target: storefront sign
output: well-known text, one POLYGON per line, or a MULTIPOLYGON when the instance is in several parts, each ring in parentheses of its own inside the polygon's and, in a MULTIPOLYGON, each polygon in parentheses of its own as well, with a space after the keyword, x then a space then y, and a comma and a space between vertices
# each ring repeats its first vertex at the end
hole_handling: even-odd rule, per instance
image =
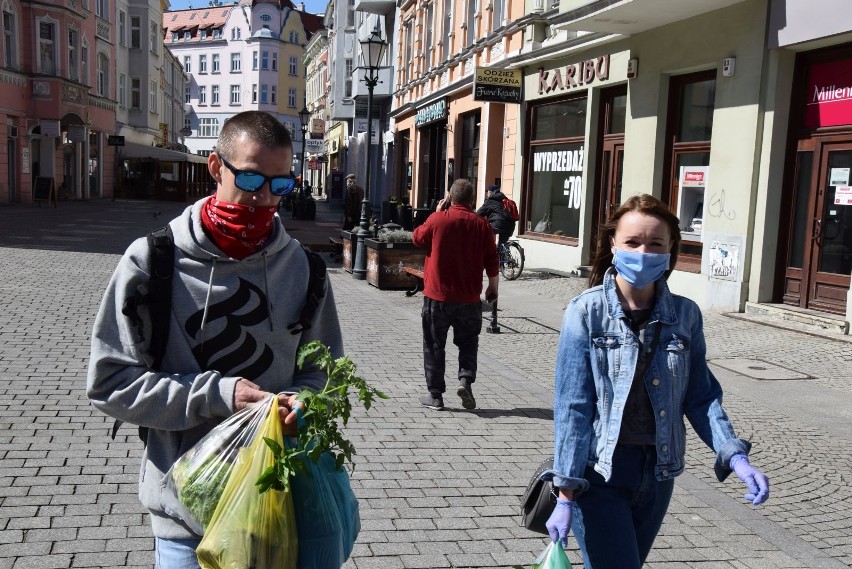
POLYGON ((321 138, 325 131, 325 120, 317 118, 311 118, 311 126, 310 131, 312 135, 320 135, 319 138, 321 138))
POLYGON ((67 128, 66 139, 71 142, 86 142, 86 130, 84 126, 78 125, 69 125, 67 128))
POLYGON ((107 142, 108 146, 125 146, 125 137, 116 135, 108 135, 107 142))
POLYGON ((23 147, 21 150, 21 170, 23 174, 30 174, 30 149, 27 147, 23 147))
POLYGON ((545 94, 557 91, 566 91, 584 85, 589 85, 596 81, 603 81, 609 78, 610 57, 608 54, 599 57, 568 65, 563 68, 556 68, 551 70, 539 69, 538 94, 545 94))
POLYGON ((305 148, 306 152, 313 154, 325 154, 327 150, 326 149, 326 140, 309 139, 305 139, 305 148))
POLYGON ((41 135, 49 137, 59 137, 60 133, 60 121, 56 120, 50 120, 42 119, 39 123, 40 131, 41 135))
POLYGON ((475 101, 484 101, 508 103, 522 103, 522 86, 523 76, 521 70, 496 69, 481 67, 476 67, 474 76, 473 97, 475 101))
POLYGON ((681 187, 705 187, 706 185, 708 168, 703 166, 699 167, 682 167, 681 187))
MULTIPOLYGON (((372 123, 370 142, 371 145, 375 145, 379 144, 379 131, 380 125, 379 121, 374 119, 372 123)), ((368 122, 367 118, 354 118, 356 133, 363 133, 367 131, 367 124, 368 122)))
POLYGON ((834 205, 852 205, 852 187, 844 186, 846 187, 837 187, 835 193, 834 205))
POLYGON ((807 101, 804 120, 805 128, 814 128, 852 124, 852 59, 848 60, 815 64, 810 67, 807 86, 807 101))
POLYGON ((447 118, 448 105, 446 99, 440 99, 417 110, 415 121, 415 125, 418 127, 447 118))

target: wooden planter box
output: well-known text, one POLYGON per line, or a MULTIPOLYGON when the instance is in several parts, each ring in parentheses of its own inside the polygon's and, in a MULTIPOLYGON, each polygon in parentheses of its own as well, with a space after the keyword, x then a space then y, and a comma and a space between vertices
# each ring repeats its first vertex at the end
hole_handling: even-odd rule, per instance
POLYGON ((348 231, 341 230, 340 235, 342 243, 342 266, 345 271, 352 273, 357 249, 357 233, 348 231))
POLYGON ((422 270, 425 258, 425 249, 417 247, 410 242, 394 243, 365 239, 365 243, 367 251, 367 271, 366 280, 370 284, 384 290, 402 290, 411 289, 413 284, 413 278, 402 271, 402 266, 406 265, 418 268, 422 270))

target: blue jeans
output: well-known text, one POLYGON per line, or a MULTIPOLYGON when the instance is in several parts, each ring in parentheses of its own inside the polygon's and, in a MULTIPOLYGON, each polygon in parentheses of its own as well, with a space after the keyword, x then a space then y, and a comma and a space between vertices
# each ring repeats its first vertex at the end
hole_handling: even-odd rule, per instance
POLYGON ((200 539, 181 539, 175 540, 155 538, 155 569, 200 569, 195 550, 200 543, 200 539))
POLYGON ((602 476, 591 468, 586 468, 585 477, 590 483, 589 489, 576 497, 572 529, 582 552, 585 569, 640 569, 648 555, 668 509, 674 486, 674 480, 657 481, 654 472, 657 456, 654 446, 636 446, 618 445, 614 453, 611 479, 606 483, 602 476))

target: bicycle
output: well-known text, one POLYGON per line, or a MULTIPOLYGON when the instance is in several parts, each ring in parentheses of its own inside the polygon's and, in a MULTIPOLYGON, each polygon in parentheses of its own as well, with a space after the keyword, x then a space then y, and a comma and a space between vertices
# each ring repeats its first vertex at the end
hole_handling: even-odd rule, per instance
POLYGON ((520 276, 523 270, 525 258, 523 249, 520 245, 518 241, 509 240, 504 243, 498 243, 498 251, 500 266, 500 272, 506 280, 515 280, 520 276))

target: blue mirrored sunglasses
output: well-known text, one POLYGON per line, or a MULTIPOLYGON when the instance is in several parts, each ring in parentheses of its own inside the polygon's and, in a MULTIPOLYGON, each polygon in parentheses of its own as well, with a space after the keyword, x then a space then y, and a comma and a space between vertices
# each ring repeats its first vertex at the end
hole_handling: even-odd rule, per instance
POLYGON ((257 192, 268 180, 270 185, 270 192, 276 196, 284 196, 290 193, 294 188, 296 184, 296 179, 289 175, 269 177, 257 172, 246 170, 241 170, 236 168, 221 156, 218 156, 221 162, 234 174, 235 180, 235 184, 239 189, 250 192, 257 192))

